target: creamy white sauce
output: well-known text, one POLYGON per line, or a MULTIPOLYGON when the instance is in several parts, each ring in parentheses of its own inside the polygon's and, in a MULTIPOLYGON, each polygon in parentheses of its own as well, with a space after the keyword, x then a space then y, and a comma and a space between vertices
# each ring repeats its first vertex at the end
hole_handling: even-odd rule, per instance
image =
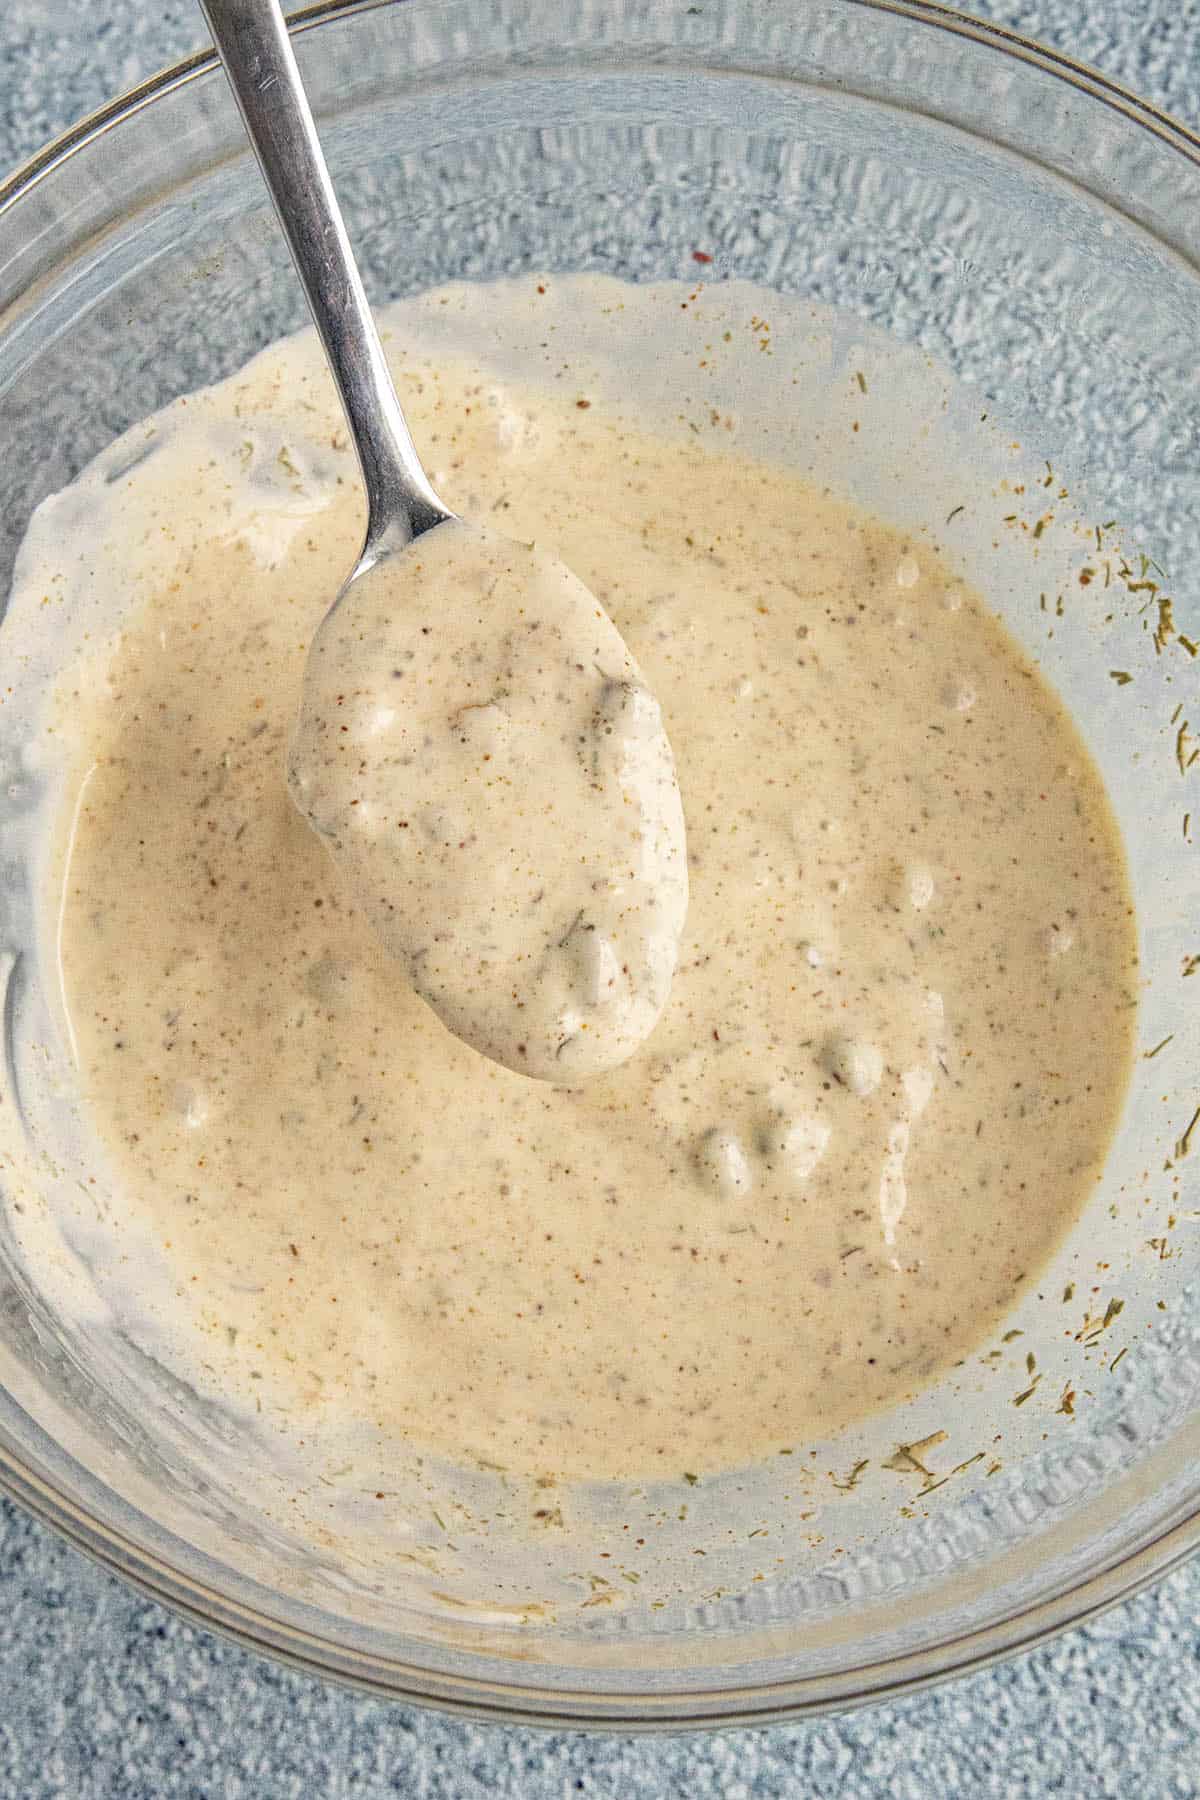
POLYGON ((288 799, 284 772, 310 641, 363 530, 352 464, 314 340, 293 339, 174 416, 165 447, 43 534, 23 570, 31 594, 100 581, 131 596, 122 636, 65 684, 57 727, 74 744, 77 779, 64 797, 51 911, 84 1096, 118 1178, 118 1211, 131 1235, 151 1233, 173 1278, 163 1323, 227 1393, 287 1416, 301 1436, 355 1418, 452 1460, 583 1479, 702 1471, 774 1455, 914 1394, 978 1345, 1046 1263, 1098 1177, 1129 1068, 1135 938, 1121 848, 1097 773, 1063 708, 985 606, 927 547, 780 469, 580 407, 572 384, 521 387, 475 367, 408 359, 396 371, 420 451, 455 510, 553 546, 610 614, 662 708, 687 816, 691 902, 673 987, 648 1045, 587 1085, 532 1083, 473 1053, 437 1023, 288 799))
POLYGON ((414 987, 457 1037, 522 1074, 560 1081, 592 1076, 625 1060, 653 1030, 668 997, 687 908, 687 868, 683 815, 673 760, 658 706, 611 621, 575 576, 546 552, 465 522, 449 521, 356 579, 320 626, 309 655, 288 771, 293 799, 326 844, 387 949, 403 961, 414 987))

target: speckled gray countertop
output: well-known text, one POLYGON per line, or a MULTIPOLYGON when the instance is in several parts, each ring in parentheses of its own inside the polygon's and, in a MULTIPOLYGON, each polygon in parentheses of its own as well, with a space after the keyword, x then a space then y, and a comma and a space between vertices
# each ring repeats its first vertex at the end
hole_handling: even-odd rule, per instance
MULTIPOLYGON (((1092 1625, 1010 1664, 913 1699, 839 1719, 743 1734, 658 1741, 564 1736, 465 1724, 356 1697, 276 1668, 189 1626, 132 1594, 6 1502, 0 1500, 0 1800, 187 1797, 191 1800, 339 1800, 343 1795, 555 1800, 571 1796, 686 1796, 686 1800, 868 1800, 1050 1795, 1147 1800, 1200 1796, 1200 1560, 1092 1625)), ((0 11, 0 168, 10 167, 99 102, 204 42, 195 0, 9 0, 0 11)), ((972 9, 1092 63, 1193 124, 1200 124, 1200 0, 977 1, 972 9)))

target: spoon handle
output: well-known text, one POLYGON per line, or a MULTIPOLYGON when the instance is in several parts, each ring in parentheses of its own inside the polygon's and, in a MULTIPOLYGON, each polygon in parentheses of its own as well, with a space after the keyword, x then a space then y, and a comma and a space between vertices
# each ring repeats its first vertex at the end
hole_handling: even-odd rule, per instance
POLYGON ((344 408, 361 465, 369 513, 363 561, 372 560, 381 547, 396 548, 451 515, 427 481, 397 398, 321 147, 278 0, 199 0, 291 251, 344 408))

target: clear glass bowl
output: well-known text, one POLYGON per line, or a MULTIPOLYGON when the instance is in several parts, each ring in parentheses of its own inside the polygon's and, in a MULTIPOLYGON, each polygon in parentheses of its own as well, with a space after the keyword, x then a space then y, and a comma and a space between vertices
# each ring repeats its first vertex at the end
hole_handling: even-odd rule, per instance
MULTIPOLYGON (((533 1605, 448 1618, 331 1544, 318 1554, 245 1496, 236 1442, 200 1416, 194 1395, 92 1321, 58 1318, 20 1244, 29 1209, 72 1175, 56 1126, 71 1084, 33 914, 45 772, 11 727, 0 739, 0 958, 5 994, 1 1103, 25 1118, 28 1168, 0 1168, 0 1478, 9 1492, 114 1571, 193 1619, 297 1665, 383 1693, 505 1719, 634 1728, 764 1721, 897 1693, 1023 1647, 1129 1593, 1185 1556, 1200 1538, 1200 1318, 1187 1255, 1200 1193, 1187 1127, 1200 1086, 1200 1029, 1182 970, 1200 947, 1200 796, 1175 765, 1179 718, 1198 703, 1196 670, 1153 602, 1118 583, 1110 618, 1097 613, 1092 654, 1049 647, 1043 622, 1010 619, 1066 690, 1113 789, 1135 874, 1144 961, 1142 1044, 1170 1049, 1139 1064, 1109 1177, 1070 1254, 1104 1265, 1105 1326, 1035 1307, 1020 1347, 1020 1378, 976 1387, 981 1442, 1004 1436, 1000 1469, 889 1487, 851 1481, 837 1543, 795 1544, 765 1581, 685 1591, 668 1607, 539 1612, 533 1605), (1028 1345, 1056 1375, 1016 1414, 1028 1345), (1118 690, 1106 663, 1135 675, 1118 690)), ((1018 38, 932 6, 828 0, 763 7, 746 0, 608 0, 569 10, 516 0, 326 5, 302 15, 299 53, 368 283, 377 297, 537 269, 603 271, 631 280, 741 277, 819 301, 932 355, 1014 432, 1176 577, 1173 618, 1184 632, 1200 557, 1200 141, 1108 83, 1018 38)), ((304 322, 300 296, 218 69, 198 56, 110 106, 50 148, 0 190, 1 592, 31 510, 135 421, 304 322)), ((705 1530, 746 1524, 737 1481, 716 1489, 705 1530)), ((869 1425, 873 1468, 916 1434, 887 1418, 869 1425)), ((10 720, 31 699, 9 658, 10 720)))

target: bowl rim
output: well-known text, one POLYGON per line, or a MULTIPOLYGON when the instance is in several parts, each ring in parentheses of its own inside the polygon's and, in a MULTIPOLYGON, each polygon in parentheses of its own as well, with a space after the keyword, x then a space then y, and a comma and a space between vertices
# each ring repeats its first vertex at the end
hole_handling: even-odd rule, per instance
MULTIPOLYGON (((867 1664, 847 1674, 807 1676, 712 1689, 664 1688, 640 1694, 614 1689, 562 1689, 435 1671, 327 1643, 222 1594, 80 1505, 71 1493, 10 1452, 0 1439, 0 1491, 109 1573, 189 1622, 297 1671, 372 1695, 488 1722, 608 1732, 679 1732, 757 1726, 853 1709, 901 1697, 1021 1654, 1131 1598, 1200 1552, 1200 1506, 1121 1559, 1045 1598, 921 1650, 867 1664)), ((1200 133, 1093 68, 1010 28, 972 17, 934 0, 840 0, 846 6, 889 15, 963 38, 1049 74, 1117 112, 1200 169, 1200 133)), ((220 69, 211 46, 171 64, 84 116, 0 181, 0 217, 79 152, 149 105, 220 69)), ((287 17, 294 34, 398 4, 403 0, 319 0, 287 17)))
MULTIPOLYGON (((1089 65, 1013 29, 970 16, 937 0, 842 0, 867 12, 887 13, 984 44, 1064 80, 1087 95, 1115 109, 1200 167, 1200 135, 1180 120, 1089 65)), ((0 183, 0 214, 81 149, 150 103, 220 68, 217 53, 211 46, 170 64, 81 118, 22 163, 0 183)), ((393 6, 401 0, 318 0, 312 5, 287 13, 288 30, 294 37, 323 24, 393 6)))

